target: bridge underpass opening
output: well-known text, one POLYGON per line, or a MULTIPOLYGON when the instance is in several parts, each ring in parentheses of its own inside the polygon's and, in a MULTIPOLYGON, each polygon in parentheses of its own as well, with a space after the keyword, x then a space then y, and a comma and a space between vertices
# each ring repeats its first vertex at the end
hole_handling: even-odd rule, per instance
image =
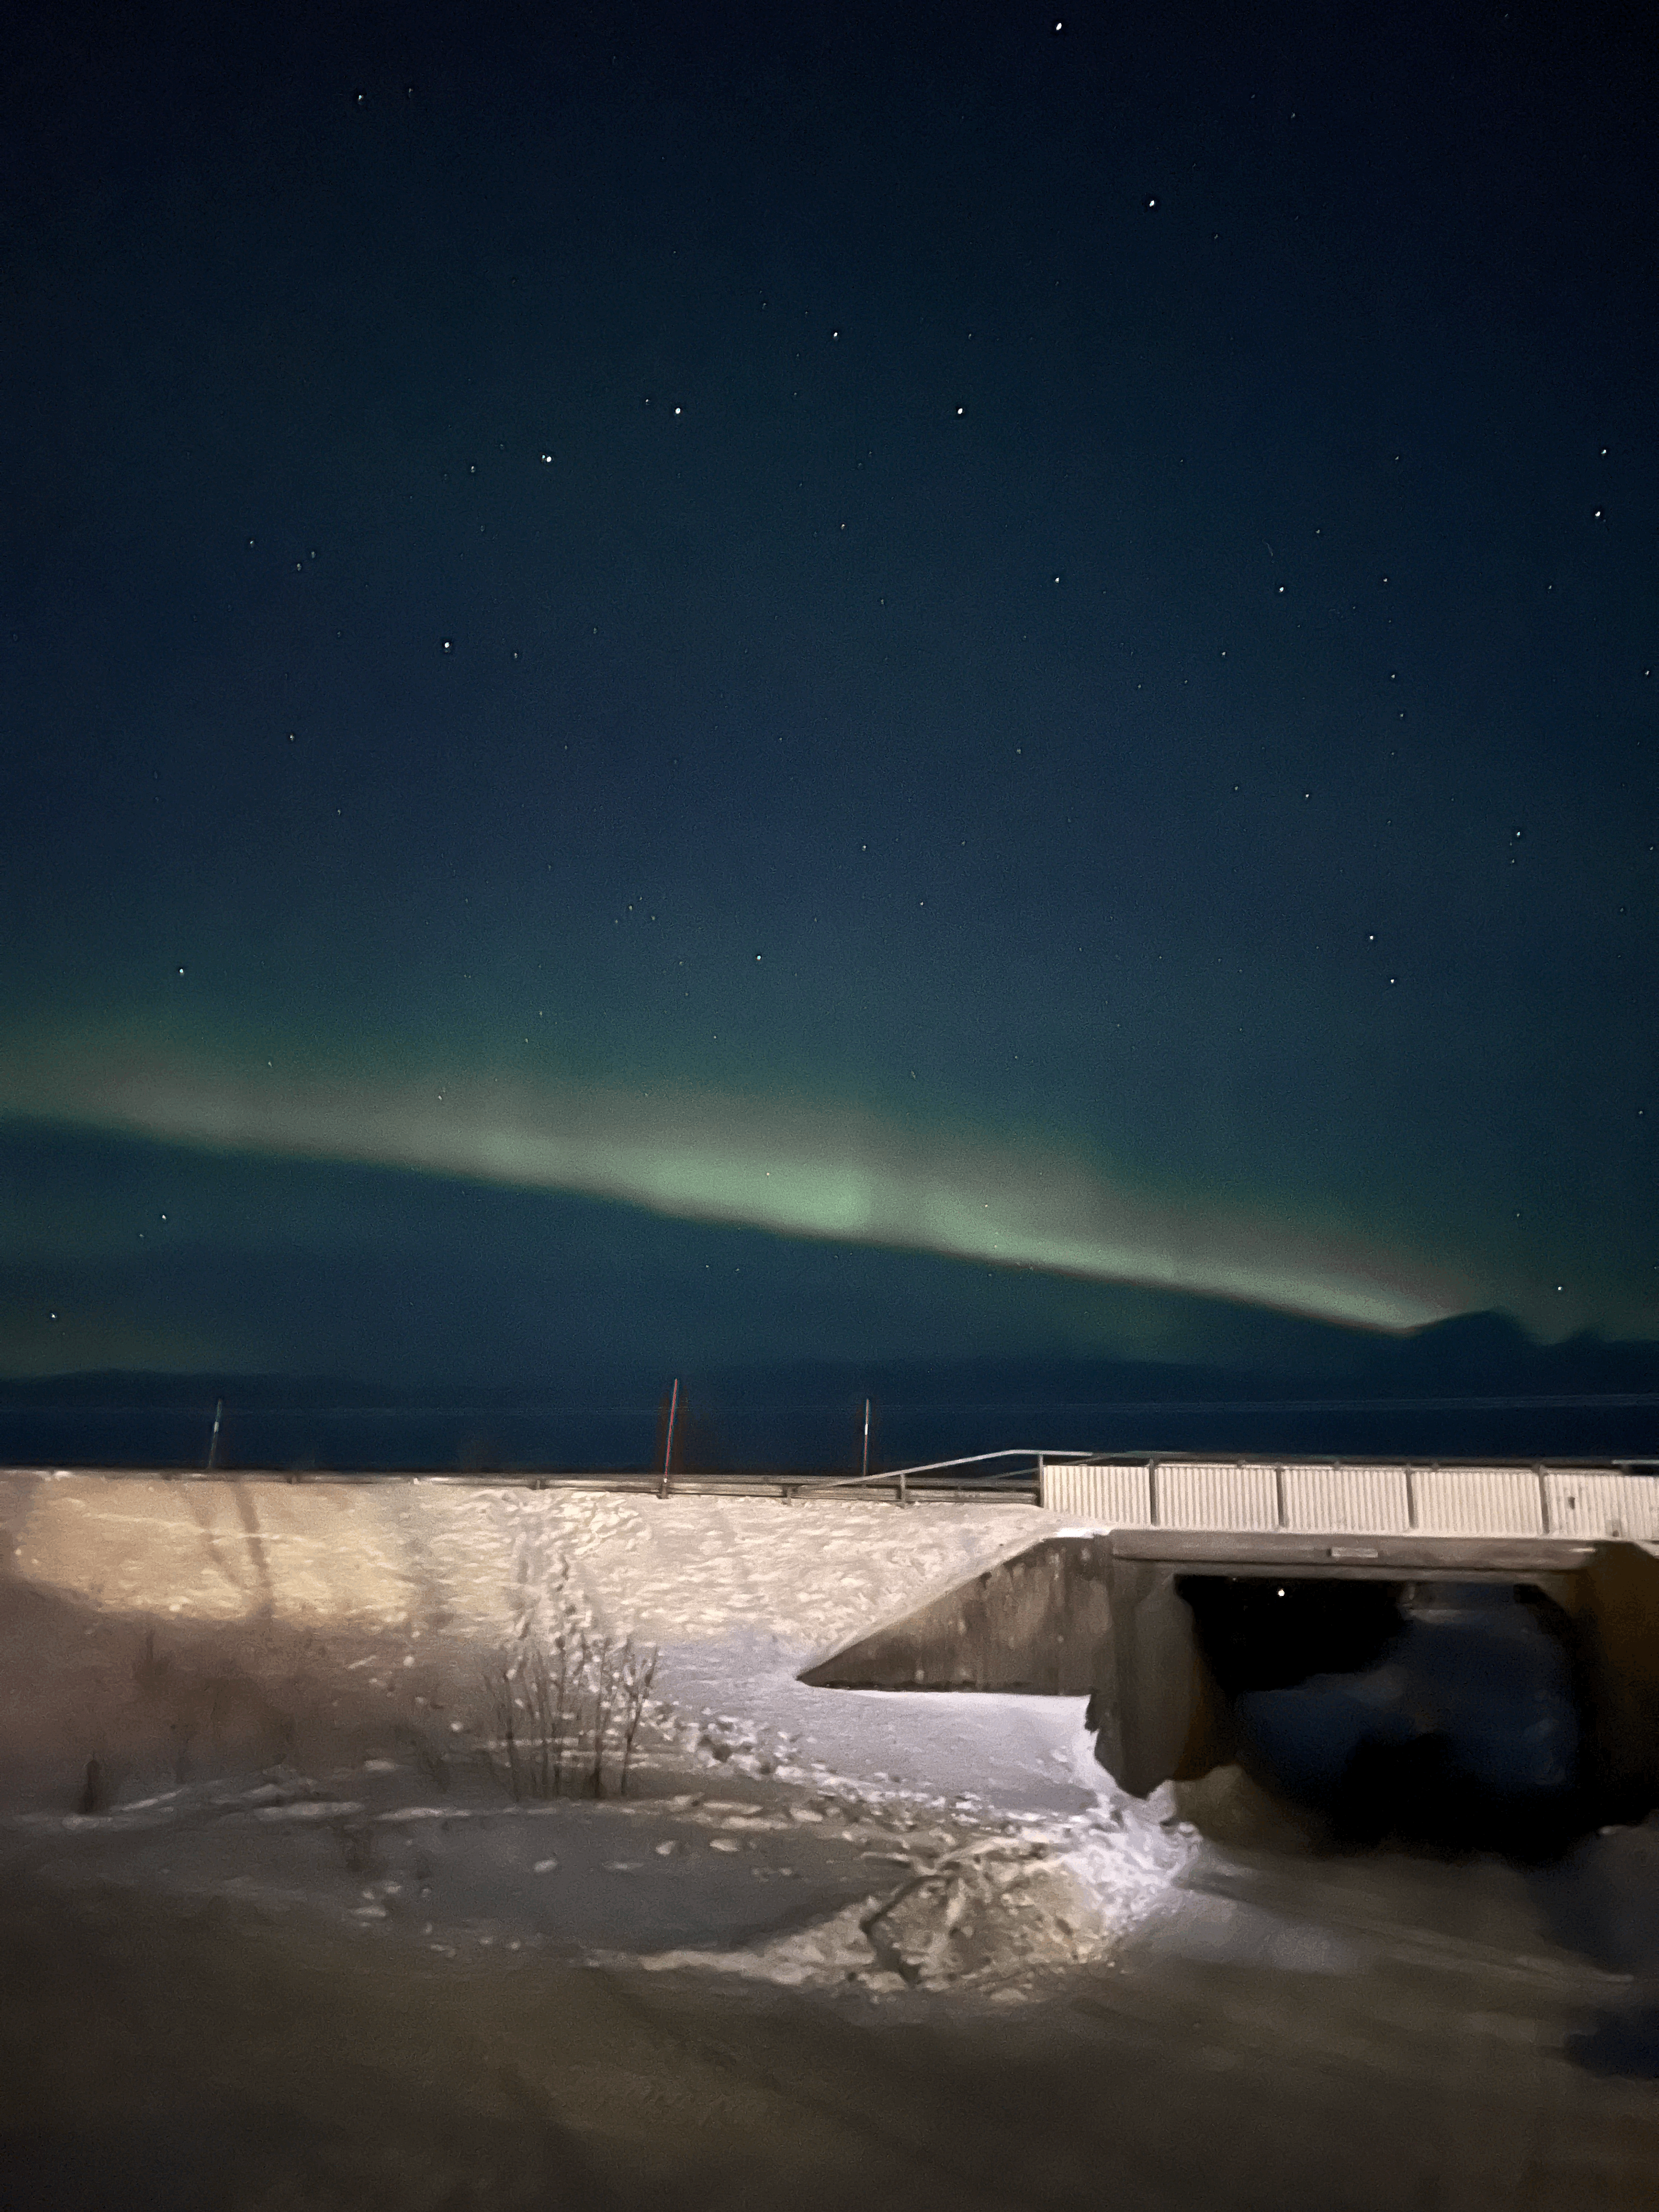
POLYGON ((1193 1615, 1195 1645, 1213 1716, 1213 1744, 1274 1796, 1312 1817, 1316 1829, 1334 1845, 1371 1846, 1389 1839, 1436 1850, 1497 1850, 1521 1857, 1553 1854, 1593 1820, 1581 1787, 1580 1669, 1574 1624, 1565 1608, 1535 1584, 1490 1578, 1370 1580, 1266 1573, 1177 1573, 1174 1590, 1193 1615))
POLYGON ((1134 1798, 1237 1765, 1279 1798, 1316 1814, 1332 1839, 1377 1840, 1390 1835, 1431 1846, 1544 1856, 1605 1822, 1640 1823, 1659 1803, 1659 1543, 1394 1531, 1367 1534, 1144 1528, 1056 1530, 837 1648, 800 1674, 813 1686, 1083 1696, 1098 1764, 1134 1798))

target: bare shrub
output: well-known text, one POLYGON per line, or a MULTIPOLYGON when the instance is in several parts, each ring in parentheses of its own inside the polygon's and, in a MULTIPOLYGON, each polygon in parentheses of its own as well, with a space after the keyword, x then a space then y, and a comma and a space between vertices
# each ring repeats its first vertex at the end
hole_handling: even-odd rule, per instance
POLYGON ((567 1774, 597 1799, 606 1795, 606 1760, 619 1758, 619 1788, 625 1795, 641 1728, 650 1704, 659 1654, 611 1635, 590 1636, 568 1592, 570 1565, 563 1560, 554 1589, 554 1624, 550 1634, 537 1633, 534 1607, 523 1617, 511 1654, 485 1673, 490 1742, 483 1755, 489 1770, 520 1802, 526 1796, 550 1799, 563 1794, 567 1774))
POLYGON ((631 1635, 623 1644, 620 1673, 622 1752, 619 1782, 619 1792, 625 1796, 636 1738, 654 1680, 659 1656, 657 1647, 646 1650, 635 1645, 631 1635))
POLYGON ((562 1687, 544 1648, 526 1643, 520 1655, 518 1669, 526 1724, 527 1765, 532 1793, 544 1800, 558 1793, 563 1749, 562 1687))
POLYGON ((453 1778, 448 1752, 439 1743, 435 1742, 427 1730, 413 1723, 404 1723, 398 1729, 398 1738, 411 1753, 429 1780, 441 1793, 448 1793, 453 1778))
POLYGON ((588 1775, 589 1792, 597 1799, 605 1796, 604 1762, 619 1684, 621 1652, 607 1632, 589 1650, 590 1728, 591 1761, 588 1775))
MULTIPOLYGON (((495 1749, 505 1755, 505 1782, 515 1802, 521 1802, 525 1793, 525 1778, 519 1742, 519 1705, 513 1660, 485 1671, 484 1683, 491 1710, 492 1740, 495 1749)), ((495 1759, 487 1752, 486 1758, 495 1771, 495 1759)))
POLYGON ((573 1741, 580 1741, 579 1711, 599 1647, 591 1647, 568 1601, 562 1605, 557 1628, 546 1644, 533 1637, 527 1621, 511 1656, 485 1673, 485 1684, 490 1704, 490 1737, 501 1764, 487 1752, 486 1760, 518 1802, 528 1796, 546 1800, 561 1795, 573 1741))
POLYGON ((562 1788, 566 1750, 566 1729, 588 1667, 588 1641, 566 1601, 562 1604, 559 1625, 551 1640, 550 1683, 556 1726, 552 1741, 551 1794, 556 1796, 562 1788))

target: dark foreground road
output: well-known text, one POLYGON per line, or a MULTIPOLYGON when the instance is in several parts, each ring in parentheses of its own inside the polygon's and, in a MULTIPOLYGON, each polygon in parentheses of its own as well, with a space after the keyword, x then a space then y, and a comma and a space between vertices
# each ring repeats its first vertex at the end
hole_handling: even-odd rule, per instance
MULTIPOLYGON (((452 1962, 260 1914, 232 1900, 197 1908, 112 1887, 72 1892, 15 1867, 0 1884, 0 2203, 38 2212, 236 2207, 236 2212, 466 2212, 492 2209, 891 2208, 1246 2208, 1259 2212, 1395 2212, 1395 2208, 1644 2208, 1659 2200, 1659 2089, 1577 2063, 1569 2045, 1587 2021, 1584 1987, 1448 1932, 1370 1947, 1362 1974, 1194 1957, 1146 1940, 1029 2008, 930 1996, 807 1998, 693 1976, 601 1971, 551 1956, 452 1962)), ((1322 1910, 1328 1924, 1361 1920, 1377 1896, 1365 1873, 1334 1869, 1322 1910)))

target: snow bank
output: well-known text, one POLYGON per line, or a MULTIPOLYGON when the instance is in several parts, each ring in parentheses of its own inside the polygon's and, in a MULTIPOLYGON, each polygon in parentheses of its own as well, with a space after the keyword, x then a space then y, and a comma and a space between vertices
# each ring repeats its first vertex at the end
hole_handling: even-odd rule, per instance
POLYGON ((404 1480, 368 1484, 63 1476, 31 1482, 9 1513, 15 1571, 28 1581, 116 1612, 220 1620, 254 1617, 368 1626, 441 1617, 450 1630, 497 1635, 532 1614, 568 1563, 574 1592, 593 1626, 660 1643, 704 1641, 745 1626, 805 1649, 828 1644, 1058 1527, 1058 1516, 1022 1505, 930 1503, 902 1509, 873 1498, 672 1498, 404 1480))

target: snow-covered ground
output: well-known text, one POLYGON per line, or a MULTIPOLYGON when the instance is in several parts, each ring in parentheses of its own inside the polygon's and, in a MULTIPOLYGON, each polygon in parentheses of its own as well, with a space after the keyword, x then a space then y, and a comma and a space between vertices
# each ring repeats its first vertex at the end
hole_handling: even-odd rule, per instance
MULTIPOLYGON (((1069 1970, 1158 1956, 1320 1977, 1360 1975, 1402 1942, 1457 1948, 1502 1980, 1512 1949, 1549 1958, 1550 1987, 1635 1992, 1659 1964, 1650 1920, 1598 1965, 1539 1928, 1539 1895, 1513 1869, 1335 1869, 1261 1853, 1261 1806, 1247 1804, 1241 1850, 1207 1840, 1179 1816, 1193 1790, 1127 1799, 1095 1762, 1080 1700, 809 1690, 796 1677, 812 1659, 1050 1532, 1057 1518, 1024 1505, 655 1497, 505 1486, 115 1480, 0 1478, 0 1523, 11 1565, 0 1583, 0 1744, 18 1781, 0 1815, 13 1847, 50 1873, 240 1899, 270 1914, 323 1913, 374 1942, 413 1942, 447 1958, 526 1950, 797 1987, 1020 1996, 1069 1970), (562 1629, 659 1653, 628 1796, 619 1796, 614 1746, 605 1798, 513 1799, 485 1674, 553 1640, 562 1629)), ((1603 1838, 1558 1884, 1559 1914, 1635 1926, 1608 1869, 1652 1844, 1603 1838)))
POLYGON ((81 1814, 35 1804, 11 1812, 7 1825, 52 1852, 54 1865, 196 1893, 225 1892, 282 1911, 316 1906, 386 1940, 409 1936, 437 1950, 555 1944, 655 1969, 712 1970, 793 1985, 966 1987, 1008 1995, 1076 1960, 1098 1959, 1164 1899, 1196 1848, 1166 1794, 1146 1807, 1121 1796, 1094 1759, 1079 1699, 834 1692, 804 1687, 798 1673, 827 1650, 1048 1533, 1054 1517, 1020 1505, 644 1497, 504 1486, 184 1483, 70 1477, 11 1486, 8 1516, 15 1575, 96 1616, 102 1634, 150 1635, 149 1697, 197 1701, 193 1759, 124 1759, 114 1716, 88 1732, 107 1800, 81 1814), (503 1658, 547 1646, 560 1631, 631 1638, 659 1656, 629 1796, 578 1796, 515 1803, 476 1756, 498 1738, 482 1674, 503 1658), (295 1634, 311 1642, 310 1700, 337 1706, 342 1682, 367 1709, 346 1759, 302 1772, 292 1753, 252 1772, 212 1753, 212 1719, 190 1637, 210 1628, 219 1670, 231 1650, 243 1709, 295 1704, 295 1679, 276 1655, 295 1634))

